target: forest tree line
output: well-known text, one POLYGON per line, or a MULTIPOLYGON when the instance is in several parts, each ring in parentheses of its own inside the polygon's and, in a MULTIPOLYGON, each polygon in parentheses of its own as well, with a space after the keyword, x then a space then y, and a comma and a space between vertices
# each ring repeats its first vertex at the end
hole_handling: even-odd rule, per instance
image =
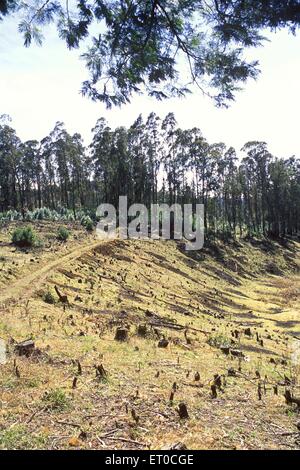
POLYGON ((65 208, 73 211, 75 218, 77 212, 86 209, 94 211, 99 204, 106 202, 118 206, 119 195, 127 195, 129 204, 142 203, 150 208, 151 203, 205 204, 205 233, 226 237, 238 234, 242 235, 289 236, 298 235, 300 230, 300 159, 293 156, 286 159, 277 158, 270 153, 266 143, 253 141, 244 145, 241 159, 234 148, 227 148, 224 143, 209 143, 198 128, 184 130, 178 127, 174 114, 170 113, 162 120, 152 112, 144 121, 141 114, 129 128, 121 127, 112 130, 104 118, 100 118, 92 131, 92 143, 86 148, 80 134, 69 135, 62 122, 57 122, 50 134, 40 141, 32 140, 22 142, 8 121, 4 119, 0 123, 0 213, 15 209, 25 217, 26 211, 44 207, 51 209, 65 208))

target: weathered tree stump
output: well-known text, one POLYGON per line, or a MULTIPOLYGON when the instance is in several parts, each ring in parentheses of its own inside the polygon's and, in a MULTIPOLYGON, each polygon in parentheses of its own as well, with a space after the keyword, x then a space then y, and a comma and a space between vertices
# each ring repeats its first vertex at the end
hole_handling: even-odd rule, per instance
POLYGON ((119 341, 123 341, 123 342, 128 340, 128 334, 129 332, 127 328, 120 327, 118 328, 117 329, 115 335, 115 340, 119 341))
POLYGON ((239 339, 240 333, 238 330, 234 330, 234 332, 232 334, 233 337, 237 339, 239 339))
POLYGON ((162 339, 158 342, 158 347, 161 348, 167 348, 169 344, 169 341, 164 338, 162 339))
POLYGON ((131 414, 133 419, 136 423, 137 425, 139 422, 140 417, 137 414, 135 410, 135 409, 132 408, 131 410, 131 414))
POLYGON ((229 347, 221 346, 220 349, 222 352, 224 354, 228 356, 230 353, 230 349, 229 347))
POLYGON ((163 448, 162 450, 168 450, 183 451, 188 450, 185 444, 181 442, 177 442, 177 443, 172 444, 163 448))
POLYGON ((59 290, 56 285, 54 287, 57 294, 59 298, 59 301, 63 304, 69 304, 68 298, 67 295, 62 295, 59 291, 59 290))
POLYGON ((19 356, 23 356, 30 357, 33 353, 35 349, 35 345, 34 341, 30 340, 26 340, 17 344, 15 347, 15 351, 19 356))
POLYGON ((180 419, 188 419, 189 417, 189 416, 186 404, 182 402, 180 403, 179 403, 177 411, 179 415, 180 419))
POLYGON ((234 357, 243 358, 245 357, 243 353, 242 352, 242 351, 235 349, 231 349, 231 351, 230 351, 232 356, 234 357))
POLYGON ((258 400, 261 401, 262 399, 262 387, 260 382, 259 381, 257 390, 258 396, 258 400))
POLYGON ((138 325, 137 332, 138 336, 145 338, 147 335, 147 326, 142 324, 140 325, 138 325))
POLYGON ((215 374, 214 377, 214 385, 220 390, 222 386, 222 379, 220 375, 219 374, 215 374))
POLYGON ((217 389, 216 385, 212 384, 214 385, 211 385, 211 397, 212 399, 216 399, 217 397, 217 389))
POLYGON ((236 377, 237 374, 235 369, 233 368, 229 368, 228 371, 228 376, 231 377, 236 377))
POLYGON ((101 380, 106 378, 107 376, 107 372, 104 368, 102 364, 98 365, 100 366, 95 366, 96 372, 96 377, 101 380))
POLYGON ((199 372, 196 372, 194 378, 194 379, 196 382, 200 381, 200 376, 199 372))
POLYGON ((284 396, 287 404, 290 405, 294 404, 297 405, 298 409, 300 409, 300 398, 293 397, 290 391, 291 390, 286 390, 284 396))
POLYGON ((77 380, 78 380, 76 376, 75 376, 72 383, 72 389, 76 389, 77 385, 77 380))

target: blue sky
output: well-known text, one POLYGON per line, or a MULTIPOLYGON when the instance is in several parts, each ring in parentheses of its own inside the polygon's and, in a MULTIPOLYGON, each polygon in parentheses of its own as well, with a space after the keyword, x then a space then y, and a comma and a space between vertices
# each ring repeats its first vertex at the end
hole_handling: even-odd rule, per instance
POLYGON ((104 116, 112 127, 131 124, 140 112, 145 116, 152 111, 163 117, 170 111, 174 112, 181 128, 199 127, 210 142, 224 142, 228 145, 233 145, 238 151, 248 140, 263 140, 268 142, 270 150, 277 156, 287 157, 300 154, 299 131, 300 94, 299 89, 300 65, 300 36, 295 37, 283 31, 268 36, 271 40, 262 48, 249 52, 252 57, 259 60, 262 73, 257 82, 252 81, 247 83, 244 90, 236 95, 236 101, 228 110, 215 108, 212 102, 197 90, 188 98, 168 100, 160 103, 144 96, 135 97, 130 105, 108 111, 103 104, 94 103, 80 95, 81 82, 88 77, 83 61, 79 59, 80 51, 69 51, 52 28, 48 28, 45 37, 45 41, 42 47, 33 46, 28 49, 23 48, 22 38, 17 32, 17 19, 9 18, 0 23, 0 114, 9 114, 13 120, 12 124, 21 139, 41 139, 53 128, 56 121, 63 121, 70 132, 81 132, 87 145, 91 137, 90 131, 99 117, 104 116))

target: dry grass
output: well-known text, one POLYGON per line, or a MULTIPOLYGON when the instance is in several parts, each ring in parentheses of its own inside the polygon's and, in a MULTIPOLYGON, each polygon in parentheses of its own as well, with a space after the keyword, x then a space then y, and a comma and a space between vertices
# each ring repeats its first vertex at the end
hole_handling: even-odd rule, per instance
MULTIPOLYGON (((2 232, 1 254, 5 259, 0 278, 7 299, 10 292, 15 292, 14 283, 35 270, 35 284, 29 291, 24 284, 18 286, 18 293, 23 292, 21 300, 6 300, 1 312, 0 335, 10 347, 7 364, 0 366, 0 448, 97 448, 158 449, 182 440, 189 449, 284 449, 297 447, 296 435, 285 436, 284 432, 294 432, 297 416, 293 407, 287 406, 283 397, 285 375, 295 382, 293 389, 298 396, 298 369, 290 360, 295 351, 295 337, 299 332, 299 298, 292 296, 286 306, 282 296, 292 287, 299 290, 299 279, 293 273, 299 255, 298 246, 291 243, 288 260, 284 248, 274 245, 272 253, 245 243, 230 247, 219 246, 218 256, 208 249, 189 258, 174 242, 115 241, 96 246, 81 253, 81 247, 87 243, 81 228, 74 230, 77 238, 62 244, 50 239, 48 248, 35 253, 36 262, 29 265, 32 254, 17 253, 7 244, 10 232, 2 232), (33 337, 42 354, 29 358, 15 356, 11 339, 19 341, 33 337), (263 274, 264 267, 271 259, 284 271, 286 277, 263 274), (123 343, 114 340, 117 326, 129 327, 129 340, 123 343), (244 359, 224 354, 219 347, 228 346, 243 351, 244 359), (221 387, 215 400, 210 396, 216 374, 221 376, 221 387), (189 419, 181 420, 176 409, 182 400, 187 406, 189 419), (61 259, 61 263, 39 278, 38 272, 55 259, 61 259), (68 295, 69 305, 61 305, 54 288, 55 284, 63 295, 68 295), (136 333, 138 324, 147 324, 147 335, 144 339, 136 333), (163 336, 170 342, 166 349, 157 348, 158 340, 163 336), (102 364, 107 374, 101 378, 95 369, 102 364), (45 302, 45 295, 50 291, 55 304, 45 302), (78 245, 78 255, 62 258, 65 254, 76 251, 78 245), (258 400, 258 383, 262 386, 262 400, 258 400), (237 371, 235 376, 228 375, 229 368, 237 371), (245 330, 250 327, 252 336, 245 335, 245 330), (279 393, 275 396, 273 387, 277 384, 279 393), (200 373, 200 380, 195 380, 196 373, 200 373)), ((41 223, 38 228, 42 237, 47 237, 49 226, 41 223)))
POLYGON ((277 279, 273 281, 274 286, 278 288, 278 292, 277 293, 278 297, 281 297, 283 303, 290 306, 294 303, 299 301, 300 295, 300 290, 299 281, 296 277, 295 279, 290 277, 291 278, 283 279, 277 279))

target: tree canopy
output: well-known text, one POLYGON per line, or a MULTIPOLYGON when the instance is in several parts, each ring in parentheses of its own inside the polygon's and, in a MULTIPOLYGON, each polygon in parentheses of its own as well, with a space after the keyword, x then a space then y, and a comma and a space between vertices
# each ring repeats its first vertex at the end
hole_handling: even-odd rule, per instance
POLYGON ((94 0, 78 0, 75 5, 67 0, 31 0, 25 3, 18 0, 0 0, 0 17, 18 9, 22 17, 18 28, 24 37, 25 46, 29 46, 33 40, 41 45, 43 26, 55 22, 59 35, 70 49, 79 47, 82 42, 89 37, 89 46, 83 55, 90 77, 82 84, 82 93, 97 101, 104 102, 107 107, 128 103, 134 93, 146 93, 160 100, 168 97, 183 96, 191 91, 191 85, 195 84, 205 93, 212 96, 218 106, 228 105, 234 99, 235 93, 248 78, 256 78, 259 72, 257 61, 246 61, 244 54, 246 48, 259 46, 264 42, 263 31, 287 28, 294 34, 300 25, 300 0, 181 0, 94 0))

